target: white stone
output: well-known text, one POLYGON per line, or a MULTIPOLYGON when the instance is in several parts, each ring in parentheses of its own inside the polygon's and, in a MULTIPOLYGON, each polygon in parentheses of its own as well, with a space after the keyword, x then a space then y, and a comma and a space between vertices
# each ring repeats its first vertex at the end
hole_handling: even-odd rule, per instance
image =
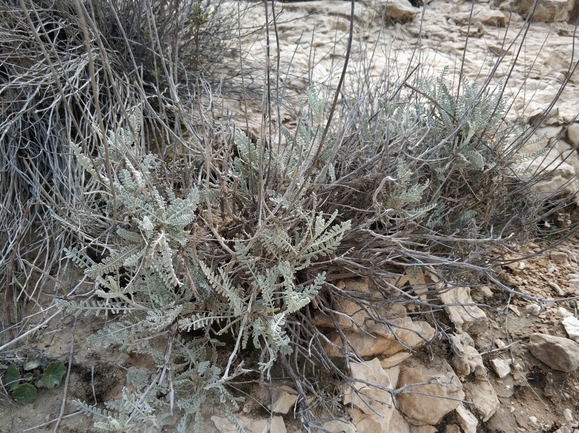
MULTIPOLYGON (((435 330, 427 322, 421 321, 414 321, 409 317, 397 317, 399 318, 386 319, 390 324, 390 329, 384 324, 372 321, 367 321, 366 332, 343 331, 346 339, 351 347, 348 351, 352 352, 352 346, 361 357, 389 357, 399 352, 406 350, 412 350, 422 346, 433 338, 435 334, 435 330)), ((328 334, 328 338, 335 346, 330 345, 326 346, 326 353, 330 356, 343 356, 342 344, 342 336, 337 332, 332 332, 328 334)))
POLYGON ((381 360, 381 364, 384 369, 388 369, 396 366, 407 359, 413 355, 409 352, 399 352, 389 357, 387 357, 381 360))
POLYGON ((525 305, 525 311, 529 314, 534 316, 538 316, 539 315, 541 311, 541 307, 538 304, 532 303, 525 305))
POLYGON ((480 289, 484 296, 488 298, 490 298, 494 296, 494 294, 491 288, 487 286, 482 286, 480 289))
POLYGON ((381 3, 384 9, 386 16, 396 21, 404 22, 412 20, 420 11, 420 9, 413 7, 408 0, 383 0, 381 3))
MULTIPOLYGON (((574 0, 538 0, 536 9, 533 17, 533 21, 547 22, 547 23, 560 21, 564 22, 568 21, 571 17, 570 15, 573 9, 574 4, 574 0)), ((524 16, 529 15, 533 8, 534 0, 517 0, 515 3, 515 9, 524 16)))
MULTIPOLYGON (((237 419, 242 427, 249 433, 287 433, 287 431, 284 420, 281 416, 273 416, 272 418, 262 419, 255 419, 245 416, 238 416, 237 419)), ((230 421, 223 417, 216 416, 212 416, 211 419, 219 433, 238 433, 237 429, 230 421)))
POLYGON ((579 344, 579 320, 574 316, 567 316, 561 321, 564 327, 569 338, 573 340, 579 344))
POLYGON ((502 379, 509 375, 511 370, 509 361, 503 359, 497 358, 490 360, 490 363, 492 367, 494 372, 502 379))
POLYGON ((487 372, 484 366, 482 357, 474 346, 474 342, 468 333, 464 333, 460 334, 451 334, 450 336, 454 355, 452 359, 452 365, 455 371, 460 378, 466 377, 472 373, 475 373, 477 379, 483 379, 487 377, 487 372))
POLYGON ((455 287, 439 295, 441 300, 445 305, 445 309, 458 332, 468 332, 473 335, 477 335, 485 331, 488 325, 486 314, 478 307, 474 303, 470 294, 470 288, 466 287, 455 287))
POLYGON ((473 23, 480 23, 485 24, 489 26, 496 27, 504 27, 507 23, 507 18, 505 14, 499 10, 491 9, 486 6, 478 9, 474 14, 466 13, 462 13, 456 16, 455 19, 456 22, 461 25, 466 26, 471 22, 471 28, 473 23))
POLYGON ((287 431, 284 420, 281 416, 273 416, 271 419, 271 425, 268 429, 267 431, 263 432, 264 433, 287 433, 287 431))
POLYGON ((563 414, 565 419, 568 423, 572 423, 574 420, 573 413, 571 409, 567 408, 565 410, 564 408, 563 414))
POLYGON ((460 404, 456 409, 457 420, 462 429, 464 433, 477 433, 478 420, 469 410, 465 408, 463 404, 460 404))
POLYGON ((398 433, 410 433, 410 426, 401 414, 396 410, 391 411, 388 416, 374 413, 370 414, 365 413, 355 407, 351 412, 352 417, 352 421, 356 428, 357 433, 395 432, 398 433))
POLYGON ((284 385, 276 389, 274 400, 272 408, 272 412, 276 413, 287 414, 290 409, 294 404, 297 399, 297 392, 292 388, 288 386, 284 385))
POLYGON ((559 316, 562 318, 565 318, 573 316, 573 315, 570 311, 563 307, 559 307, 557 311, 559 316))
POLYGON ((527 346, 532 355, 555 370, 567 372, 574 372, 579 366, 579 344, 572 340, 567 338, 558 337, 546 334, 535 333, 531 335, 530 340, 527 346))
POLYGON ((575 147, 579 146, 579 123, 574 123, 570 125, 569 124, 567 131, 567 139, 570 144, 574 147, 575 147))
POLYGON ((343 394, 343 403, 346 405, 351 404, 357 407, 366 414, 378 413, 389 418, 393 409, 394 411, 391 394, 387 391, 368 384, 374 384, 382 387, 393 388, 389 377, 385 372, 377 358, 359 364, 354 362, 350 364, 350 374, 354 382, 351 386, 347 384, 343 394), (352 387, 356 390, 355 392, 352 387))
MULTIPOLYGON (((347 421, 341 420, 333 420, 331 421, 327 421, 322 424, 322 427, 326 430, 332 433, 357 433, 356 427, 351 423, 347 421)), ((272 433, 276 433, 273 430, 272 433)))
POLYGON ((575 168, 571 165, 561 160, 559 153, 556 149, 551 149, 545 154, 540 155, 533 159, 528 159, 518 164, 517 170, 520 174, 519 175, 522 180, 528 180, 538 173, 542 173, 546 177, 534 186, 534 190, 542 196, 548 196, 555 192, 562 195, 574 193, 579 189, 577 181, 573 181, 575 174, 575 168))
POLYGON ((439 360, 438 365, 427 366, 411 358, 407 363, 401 367, 398 389, 405 388, 398 394, 397 401, 401 412, 409 419, 412 424, 423 425, 436 425, 448 413, 456 408, 465 395, 462 389, 462 384, 450 366, 443 360, 439 360))
POLYGON ((553 251, 550 253, 550 257, 553 262, 557 264, 566 264, 568 260, 568 256, 565 252, 559 251, 553 251))
POLYGON ((484 423, 488 421, 496 412, 500 404, 497 394, 490 382, 486 380, 465 383, 464 388, 466 393, 467 399, 472 402, 474 411, 484 423))
POLYGON ((570 278, 569 280, 569 284, 573 292, 578 293, 579 291, 579 278, 570 278))

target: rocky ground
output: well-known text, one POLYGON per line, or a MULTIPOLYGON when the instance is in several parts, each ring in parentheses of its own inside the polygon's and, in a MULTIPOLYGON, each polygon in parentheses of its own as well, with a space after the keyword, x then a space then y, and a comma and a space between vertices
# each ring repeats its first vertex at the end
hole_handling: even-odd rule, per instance
MULTIPOLYGON (((542 244, 510 245, 508 250, 496 250, 496 257, 504 261, 496 268, 501 282, 511 291, 496 286, 448 288, 439 298, 447 326, 436 330, 428 322, 415 318, 409 308, 395 306, 383 312, 399 327, 393 333, 369 323, 363 335, 351 327, 349 336, 368 362, 351 366, 352 377, 378 384, 381 388, 359 385, 359 394, 341 391, 339 383, 334 384, 336 403, 347 408, 342 421, 328 421, 322 426, 329 432, 465 433, 486 432, 577 432, 579 428, 579 324, 576 300, 579 296, 579 244, 574 237, 553 250, 543 251, 542 244)), ((465 75, 472 80, 484 79, 496 66, 495 83, 510 74, 506 94, 512 104, 508 119, 532 124, 558 94, 561 84, 569 80, 543 125, 535 132, 539 139, 523 151, 530 153, 548 147, 542 158, 527 163, 554 170, 552 176, 536 188, 546 193, 566 184, 569 191, 579 190, 575 175, 579 174, 578 143, 579 77, 571 71, 576 58, 574 28, 565 22, 568 1, 549 1, 525 35, 524 8, 511 13, 507 2, 500 6, 482 2, 474 5, 450 0, 433 0, 425 9, 399 3, 357 3, 351 70, 366 70, 371 78, 379 78, 387 69, 390 75, 402 74, 418 60, 435 77, 447 66, 449 76, 456 76, 463 64, 465 75), (396 20, 384 26, 383 13, 396 20)), ((149 357, 100 350, 88 345, 85 338, 99 329, 107 318, 57 316, 28 336, 26 342, 38 352, 5 351, 4 361, 36 356, 64 360, 70 367, 64 386, 45 391, 30 405, 18 405, 0 396, 0 432, 93 432, 92 421, 76 412, 70 401, 77 398, 91 403, 110 400, 122 389, 126 368, 150 364, 149 357)), ((342 64, 350 13, 350 3, 317 1, 276 5, 282 79, 289 93, 305 90, 311 80, 335 87, 342 64)), ((278 433, 302 431, 294 413, 295 392, 281 381, 274 386, 240 387, 247 397, 238 418, 250 433, 278 433)), ((263 67, 266 45, 262 32, 244 40, 248 66, 263 67)), ((206 431, 224 433, 235 431, 222 415, 207 408, 206 431)), ((248 29, 257 29, 264 23, 263 4, 255 4, 245 23, 248 29)), ((232 104, 232 109, 257 119, 250 127, 259 129, 260 101, 248 107, 232 104)), ((438 282, 420 272, 393 283, 404 286, 438 282)), ((364 323, 364 313, 345 303, 340 307, 347 316, 364 323)), ((339 284, 350 290, 369 290, 369 282, 346 280, 339 284)), ((38 302, 51 305, 51 294, 45 292, 38 302)), ((282 120, 291 124, 290 110, 282 110, 282 120)), ((548 221, 546 225, 565 224, 566 215, 562 221, 548 221)), ((348 331, 347 318, 342 327, 348 331)), ((320 318, 320 326, 329 326, 320 318)))

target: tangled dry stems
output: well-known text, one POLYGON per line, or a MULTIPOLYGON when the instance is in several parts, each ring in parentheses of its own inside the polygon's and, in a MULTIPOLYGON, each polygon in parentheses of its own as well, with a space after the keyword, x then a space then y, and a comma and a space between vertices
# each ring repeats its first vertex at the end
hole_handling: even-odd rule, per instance
MULTIPOLYGON (((315 395, 317 403, 334 402, 314 377, 320 366, 348 382, 345 365, 358 358, 340 328, 334 304, 341 298, 355 302, 377 321, 393 326, 378 315, 377 307, 394 303, 413 304, 437 326, 440 285, 406 289, 391 283, 395 277, 419 268, 446 281, 442 291, 457 281, 478 284, 497 281, 488 258, 488 246, 504 245, 508 240, 537 238, 537 222, 568 207, 573 198, 540 198, 531 189, 546 173, 537 173, 525 182, 513 174, 513 156, 530 138, 534 128, 523 132, 503 122, 502 87, 492 88, 490 77, 479 88, 462 81, 458 89, 412 70, 371 81, 368 69, 344 78, 342 93, 334 95, 312 87, 308 106, 295 113, 298 125, 284 137, 274 95, 281 95, 279 77, 268 76, 269 88, 264 92, 266 123, 253 145, 257 154, 247 160, 246 179, 232 175, 232 166, 240 155, 239 132, 232 121, 218 121, 215 113, 224 97, 213 79, 217 67, 235 77, 243 68, 226 69, 222 63, 236 64, 235 54, 224 42, 238 36, 238 17, 224 16, 216 6, 189 1, 147 2, 21 2, 16 6, 4 0, 0 6, 7 12, 0 24, 4 47, 0 62, 0 99, 4 116, 1 125, 1 229, 0 272, 4 277, 6 308, 3 314, 4 342, 24 331, 26 304, 37 299, 45 281, 56 281, 60 295, 67 295, 67 284, 61 281, 68 265, 62 261, 62 248, 77 244, 99 257, 120 247, 114 231, 121 221, 112 187, 112 202, 103 199, 103 180, 87 174, 70 152, 69 142, 80 144, 86 154, 93 157, 109 131, 121 126, 134 106, 143 111, 144 127, 139 146, 158 155, 154 181, 158 190, 186 191, 195 185, 205 189, 205 198, 195 229, 197 251, 212 265, 229 270, 240 284, 250 285, 246 275, 235 274, 239 262, 231 244, 238 240, 255 246, 264 231, 283 228, 289 239, 299 238, 303 223, 294 209, 329 215, 338 210, 338 222, 350 221, 351 228, 332 257, 317 259, 294 276, 303 285, 324 271, 327 279, 315 302, 292 315, 284 325, 294 352, 278 357, 283 371, 291 377, 299 393, 300 416, 305 427, 318 425, 305 396, 315 395), (326 355, 327 337, 314 323, 316 313, 331 317, 349 355, 339 362, 326 355), (376 291, 365 295, 340 290, 338 280, 368 277, 376 291)), ((277 263, 265 248, 260 257, 262 269, 277 263)), ((575 233, 576 223, 556 233, 558 241, 575 233)), ((107 178, 116 178, 107 162, 107 178)), ((231 94, 244 95, 244 89, 233 89, 231 94)), ((336 404, 324 408, 332 413, 336 404)))

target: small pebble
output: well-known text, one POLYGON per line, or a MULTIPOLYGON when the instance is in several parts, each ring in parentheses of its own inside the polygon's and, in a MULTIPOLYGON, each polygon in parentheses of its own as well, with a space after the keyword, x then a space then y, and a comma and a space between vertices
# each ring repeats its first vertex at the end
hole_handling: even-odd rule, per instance
POLYGON ((564 417, 566 421, 570 423, 574 420, 572 411, 568 408, 566 408, 563 412, 564 417))
POLYGON ((535 416, 530 416, 529 419, 533 424, 537 424, 538 420, 535 416))
POLYGON ((566 264, 568 261, 568 255, 565 253, 561 251, 555 251, 551 252, 550 257, 553 262, 557 264, 566 264))
POLYGON ((503 379, 504 378, 509 374, 511 370, 509 361, 503 359, 497 358, 496 359, 492 359, 490 362, 493 369, 499 378, 503 379))
POLYGON ((494 294, 492 290, 487 286, 482 286, 481 289, 482 294, 486 297, 489 298, 493 296, 494 294))
POLYGON ((537 304, 533 303, 525 305, 525 309, 526 313, 534 316, 538 316, 539 315, 541 311, 541 307, 537 304))

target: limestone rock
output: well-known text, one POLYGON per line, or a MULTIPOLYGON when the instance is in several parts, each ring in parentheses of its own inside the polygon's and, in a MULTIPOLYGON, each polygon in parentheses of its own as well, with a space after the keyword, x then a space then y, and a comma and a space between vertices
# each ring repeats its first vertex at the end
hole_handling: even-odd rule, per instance
POLYGON ((579 123, 574 123, 570 125, 569 125, 567 129, 567 135, 566 133, 567 141, 574 147, 575 147, 579 146, 579 123))
POLYGON ((551 251, 550 256, 551 260, 556 264, 558 264, 563 265, 568 263, 568 256, 565 252, 559 251, 551 251))
POLYGON ((350 368, 350 374, 353 379, 357 379, 363 382, 354 382, 353 386, 356 390, 355 392, 349 384, 343 394, 343 403, 346 405, 351 404, 357 407, 364 413, 371 414, 376 412, 388 414, 389 410, 392 406, 392 401, 391 394, 384 390, 373 386, 367 385, 366 382, 384 387, 392 388, 391 380, 382 367, 379 359, 375 358, 370 361, 362 363, 351 363, 350 368))
MULTIPOLYGON (((335 318, 339 327, 343 330, 356 330, 364 327, 367 320, 371 320, 370 313, 356 303, 346 298, 340 298, 335 299, 332 308, 342 314, 335 314, 335 318)), ((341 289, 348 292, 360 292, 360 294, 369 292, 369 282, 366 280, 348 279, 350 280, 341 280, 336 285, 341 289)), ((328 316, 319 313, 314 319, 314 324, 319 327, 334 328, 336 323, 328 316)), ((395 317, 398 314, 406 315, 406 311, 402 305, 402 311, 394 311, 390 314, 395 317)), ((379 311, 380 314, 389 314, 384 311, 379 311)))
MULTIPOLYGON (((472 15, 472 23, 480 23, 495 27, 505 27, 508 20, 506 14, 498 10, 489 9, 487 5, 479 8, 472 15)), ((471 18, 471 13, 463 13, 458 15, 457 14, 455 21, 462 25, 468 25, 471 18)))
POLYGON ((398 394, 397 400, 401 411, 413 424, 422 425, 436 425, 448 413, 456 408, 465 395, 460 381, 450 366, 442 359, 437 366, 425 366, 418 361, 410 359, 407 365, 402 366, 398 383, 398 389, 405 387, 405 391, 398 394))
MULTIPOLYGON (((538 0, 537 6, 533 17, 533 21, 547 22, 568 21, 571 17, 574 5, 574 0, 538 0)), ((515 10, 526 18, 530 14, 533 8, 534 0, 515 0, 515 10)))
MULTIPOLYGON (((271 419, 255 419, 244 416, 239 416, 238 420, 242 427, 249 433, 287 433, 287 432, 283 418, 279 416, 275 416, 271 419)), ((211 419, 219 433, 238 433, 237 428, 228 420, 224 417, 212 416, 211 419)))
POLYGON ((579 343, 579 320, 574 316, 569 316, 562 319, 562 323, 566 331, 569 338, 579 343))
POLYGON ((409 433, 411 432, 409 424, 400 413, 396 410, 391 411, 389 418, 374 413, 370 414, 365 413, 355 407, 351 412, 353 422, 356 428, 357 433, 395 432, 398 433, 409 433))
POLYGON ((525 306, 525 309, 526 313, 531 314, 529 315, 538 316, 541 312, 541 306, 535 303, 530 303, 525 306))
POLYGON ((539 333, 535 333, 531 335, 528 347, 529 351, 538 359, 553 369, 566 372, 574 372, 579 366, 579 344, 569 339, 539 333))
POLYGON ((488 375, 481 356, 474 346, 474 342, 468 333, 450 335, 454 355, 452 359, 452 366, 459 377, 465 377, 475 372, 477 379, 485 379, 488 375))
POLYGON ((411 426, 410 431, 412 433, 438 433, 438 431, 435 426, 428 425, 425 425, 421 426, 411 426))
POLYGON ((287 433, 287 431, 284 420, 281 416, 273 416, 271 419, 271 424, 269 427, 269 429, 264 431, 263 433, 287 433))
POLYGON ((498 377, 502 379, 509 375, 511 370, 509 361, 503 359, 497 358, 490 360, 490 362, 491 366, 498 377))
POLYGON ((477 431, 478 421, 474 415, 461 403, 456 409, 457 420, 462 429, 464 433, 476 433, 477 431))
POLYGON ((470 288, 464 287, 455 287, 440 295, 441 301, 445 304, 445 308, 451 320, 455 325, 458 332, 468 332, 474 335, 478 335, 486 330, 488 325, 486 315, 479 307, 475 306, 470 294, 470 288))
MULTIPOLYGON (((408 424, 400 414, 393 403, 391 395, 388 391, 359 382, 354 382, 355 392, 349 385, 344 392, 343 403, 346 405, 350 404, 354 406, 351 413, 354 424, 358 433, 370 433, 382 431, 394 431, 402 433, 409 433, 408 424)), ((375 358, 373 360, 362 363, 351 363, 351 378, 389 388, 393 388, 391 377, 382 367, 379 359, 375 358)), ((395 372, 390 371, 392 375, 397 376, 395 372)))
MULTIPOLYGON (((535 185, 534 190, 543 196, 549 196, 555 193, 562 195, 571 194, 579 191, 579 184, 575 178, 576 172, 574 167, 571 162, 575 163, 573 155, 563 162, 557 149, 550 149, 548 152, 529 160, 524 161, 517 165, 517 170, 520 174, 521 180, 527 180, 539 173, 544 173, 546 177, 535 185)), ((565 151, 562 155, 566 155, 570 151, 565 151)))
POLYGON ((488 421, 495 413, 500 406, 500 402, 496 392, 488 379, 479 381, 465 383, 464 387, 466 394, 467 400, 472 402, 475 412, 483 422, 488 421))
POLYGON ((389 357, 387 357, 381 360, 381 364, 384 369, 388 369, 392 367, 394 367, 398 365, 413 355, 409 352, 399 352, 389 357))
POLYGON ((297 392, 289 386, 284 385, 279 387, 276 391, 272 408, 272 412, 276 413, 287 414, 289 410, 294 404, 297 399, 297 392))
MULTIPOLYGON (((434 337, 435 331, 427 322, 419 321, 413 321, 409 317, 387 320, 391 325, 392 333, 386 325, 379 323, 372 323, 366 328, 368 333, 349 331, 344 331, 348 344, 356 350, 360 356, 365 357, 381 356, 382 357, 389 357, 406 349, 413 349, 421 346, 434 337)), ((328 345, 325 350, 329 356, 342 356, 342 339, 338 332, 331 332, 328 336, 329 340, 338 347, 328 345)))
POLYGON ((408 0, 383 0, 381 3, 384 9, 385 15, 395 21, 402 22, 410 21, 419 13, 420 9, 413 7, 408 0))
POLYGON ((357 433, 356 427, 351 423, 347 421, 341 420, 330 420, 332 421, 327 421, 322 424, 322 427, 326 430, 332 433, 357 433))

